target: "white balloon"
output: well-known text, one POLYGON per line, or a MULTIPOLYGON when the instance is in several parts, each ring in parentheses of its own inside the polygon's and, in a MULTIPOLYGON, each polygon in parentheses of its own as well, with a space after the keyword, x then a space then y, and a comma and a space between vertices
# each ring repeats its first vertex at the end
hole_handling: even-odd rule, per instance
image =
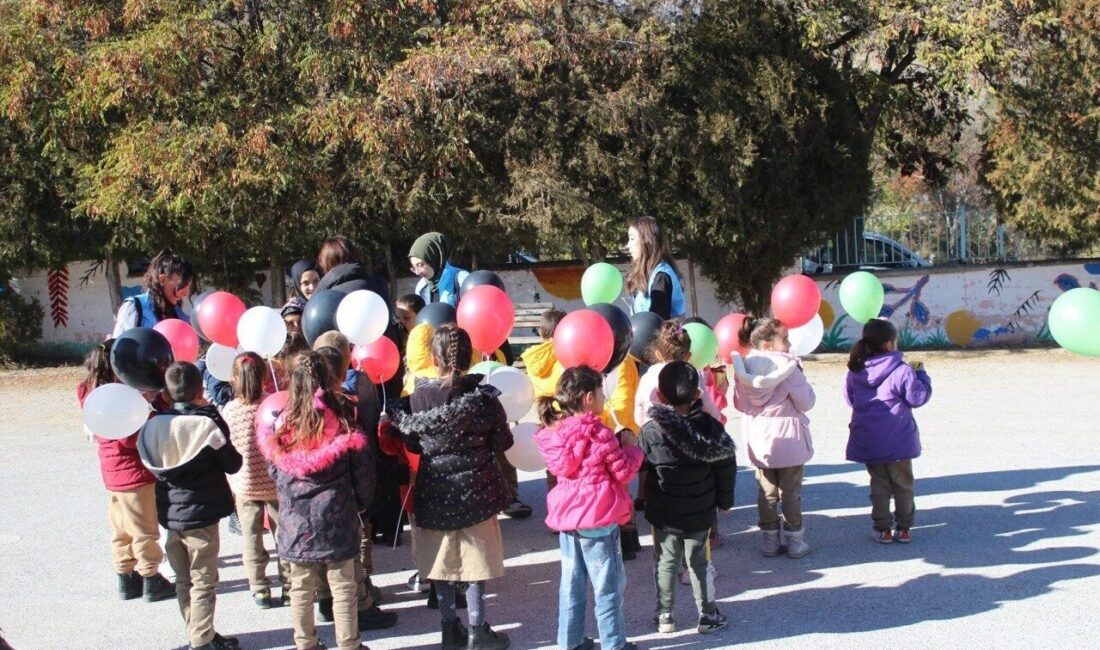
POLYGON ((223 381, 231 381, 232 377, 233 364, 239 352, 236 349, 215 343, 210 346, 205 356, 207 370, 217 379, 223 381))
POLYGON ((816 314, 811 321, 800 327, 789 330, 789 338, 791 345, 791 352, 799 356, 805 356, 814 352, 821 343, 824 335, 824 327, 823 322, 819 314, 816 314))
POLYGON ((88 430, 100 437, 108 439, 120 439, 125 438, 138 431, 146 421, 151 408, 140 391, 122 383, 108 383, 95 388, 86 398, 83 408, 84 423, 88 430))
POLYGON ((279 312, 269 307, 263 306, 259 306, 248 309, 238 321, 237 332, 240 350, 254 352, 266 359, 271 358, 281 350, 285 344, 287 335, 287 327, 279 312))
POLYGON ((358 290, 350 293, 339 303, 336 315, 336 322, 339 330, 355 345, 366 345, 374 342, 384 334, 390 319, 388 304, 377 294, 367 290, 358 290))
POLYGON ((534 389, 531 381, 527 374, 515 368, 505 366, 492 370, 481 383, 493 386, 501 392, 499 399, 504 408, 508 421, 513 422, 521 420, 530 411, 534 404, 534 389))
POLYGON ((535 434, 540 430, 540 425, 531 422, 517 424, 512 430, 514 445, 506 451, 505 455, 509 462, 517 469, 528 472, 535 472, 544 470, 546 465, 534 439, 535 434))

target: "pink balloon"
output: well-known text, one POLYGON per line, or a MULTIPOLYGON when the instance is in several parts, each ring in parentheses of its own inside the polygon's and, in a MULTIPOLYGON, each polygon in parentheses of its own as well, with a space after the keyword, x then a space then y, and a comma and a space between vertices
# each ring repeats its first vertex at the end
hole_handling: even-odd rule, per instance
POLYGON ((582 309, 570 313, 561 320, 554 334, 554 352, 563 367, 570 368, 586 365, 600 372, 604 369, 613 355, 615 344, 613 331, 605 318, 597 312, 589 309, 582 309))
POLYGON ((354 346, 352 353, 352 363, 354 368, 362 372, 374 383, 379 384, 389 380, 396 374, 401 362, 400 353, 396 345, 388 338, 384 336, 369 344, 354 346))
POLYGON ((207 338, 214 342, 227 347, 237 348, 239 344, 237 333, 237 325, 247 308, 240 298, 228 292, 218 291, 206 297, 203 301, 198 317, 201 330, 207 338))
POLYGON ((173 318, 159 321, 153 328, 157 332, 161 333, 170 343, 175 361, 193 363, 197 360, 199 348, 199 339, 193 328, 182 320, 173 318))
POLYGON ((273 427, 279 414, 286 409, 288 403, 289 395, 288 391, 278 391, 270 395, 263 400, 257 410, 255 421, 256 430, 266 427, 273 427))
POLYGON ((714 331, 719 343, 719 360, 725 363, 731 363, 731 353, 736 352, 743 354, 747 353, 739 341, 739 333, 746 316, 742 313, 731 313, 721 319, 715 326, 714 331))
POLYGON ((771 308, 774 316, 782 322, 789 330, 809 323, 818 312, 821 301, 821 295, 815 281, 807 276, 798 274, 784 277, 774 287, 771 298, 771 308))
POLYGON ((513 328, 515 313, 513 304, 505 292, 493 285, 479 285, 465 293, 460 300, 457 310, 457 325, 469 334, 473 347, 483 352, 492 352, 506 342, 513 328))

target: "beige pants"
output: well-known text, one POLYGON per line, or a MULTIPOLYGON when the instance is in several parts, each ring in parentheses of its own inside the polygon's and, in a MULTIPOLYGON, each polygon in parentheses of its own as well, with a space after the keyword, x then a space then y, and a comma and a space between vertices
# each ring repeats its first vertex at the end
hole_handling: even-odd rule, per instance
POLYGON ((897 462, 866 465, 870 478, 870 498, 872 505, 872 516, 874 523, 874 530, 879 531, 890 530, 895 517, 897 528, 912 528, 915 513, 914 480, 911 459, 897 462), (893 497, 895 508, 894 518, 890 515, 890 498, 893 497))
POLYGON ((167 558, 176 576, 177 597, 182 615, 187 625, 190 645, 196 647, 210 642, 214 636, 215 591, 219 580, 218 563, 220 541, 217 523, 207 527, 180 532, 169 530, 165 547, 167 558))
POLYGON ((111 542, 112 554, 116 572, 120 574, 128 574, 135 570, 144 578, 156 575, 164 554, 159 544, 159 531, 155 498, 155 484, 149 484, 130 491, 110 492, 108 516, 112 532, 111 542))
POLYGON ((763 530, 777 530, 779 526, 778 504, 782 501, 782 512, 785 523, 784 528, 789 531, 796 531, 802 528, 801 494, 804 474, 804 465, 775 469, 755 468, 759 486, 758 505, 759 527, 763 530))
MULTIPOLYGON (((371 583, 370 575, 373 569, 372 555, 373 543, 372 527, 367 523, 361 530, 360 554, 354 559, 355 567, 355 575, 357 586, 357 610, 367 610, 375 604, 368 588, 371 583)), ((317 595, 317 599, 326 599, 333 598, 326 575, 322 571, 317 595)))
POLYGON ((319 641, 316 633, 313 604, 324 575, 332 594, 335 634, 340 650, 352 650, 360 647, 360 638, 358 623, 358 590, 356 560, 350 559, 341 562, 329 563, 290 563, 290 603, 295 645, 298 650, 306 650, 316 647, 319 641))
MULTIPOLYGON (((265 501, 245 500, 237 499, 236 506, 242 531, 243 549, 243 562, 251 593, 270 590, 270 582, 266 574, 270 556, 265 546, 264 533, 264 515, 266 511, 270 523, 272 536, 277 539, 278 521, 278 500, 265 501)), ((277 564, 281 584, 285 590, 289 585, 289 563, 280 559, 277 564)))

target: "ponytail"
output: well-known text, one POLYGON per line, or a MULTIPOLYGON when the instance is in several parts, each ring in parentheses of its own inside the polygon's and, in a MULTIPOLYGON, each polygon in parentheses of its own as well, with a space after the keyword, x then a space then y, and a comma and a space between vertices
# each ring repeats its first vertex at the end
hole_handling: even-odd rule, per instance
POLYGON ((739 342, 743 347, 757 349, 763 343, 775 340, 783 326, 780 320, 773 318, 757 318, 750 316, 746 316, 738 333, 739 342))
POLYGON ((555 396, 542 396, 537 399, 536 405, 539 419, 543 427, 549 427, 554 425, 567 415, 563 412, 555 396))
POLYGON ((541 397, 538 401, 538 410, 540 420, 544 426, 551 426, 564 418, 581 412, 584 407, 584 398, 587 394, 603 390, 603 377, 599 372, 587 366, 579 366, 565 370, 558 382, 555 397, 541 397))
POLYGON ((865 368, 867 360, 886 351, 888 345, 897 339, 898 334, 895 326, 888 320, 875 318, 865 324, 862 333, 862 338, 856 342, 850 353, 848 367, 851 372, 859 372, 865 368))

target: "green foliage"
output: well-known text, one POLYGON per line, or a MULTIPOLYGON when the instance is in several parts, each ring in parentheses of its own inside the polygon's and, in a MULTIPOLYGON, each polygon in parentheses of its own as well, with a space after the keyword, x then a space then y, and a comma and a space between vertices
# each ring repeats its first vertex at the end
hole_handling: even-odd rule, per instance
POLYGON ((953 347, 953 343, 949 339, 943 329, 937 329, 921 341, 920 346, 923 347, 944 348, 953 347))
POLYGON ((844 321, 849 317, 845 314, 841 314, 835 321, 828 331, 826 331, 819 348, 829 352, 848 352, 852 346, 852 342, 844 335, 844 321))
POLYGON ((45 314, 43 309, 37 300, 28 301, 5 284, 0 285, 0 363, 6 363, 23 357, 42 335, 42 324, 45 314))

